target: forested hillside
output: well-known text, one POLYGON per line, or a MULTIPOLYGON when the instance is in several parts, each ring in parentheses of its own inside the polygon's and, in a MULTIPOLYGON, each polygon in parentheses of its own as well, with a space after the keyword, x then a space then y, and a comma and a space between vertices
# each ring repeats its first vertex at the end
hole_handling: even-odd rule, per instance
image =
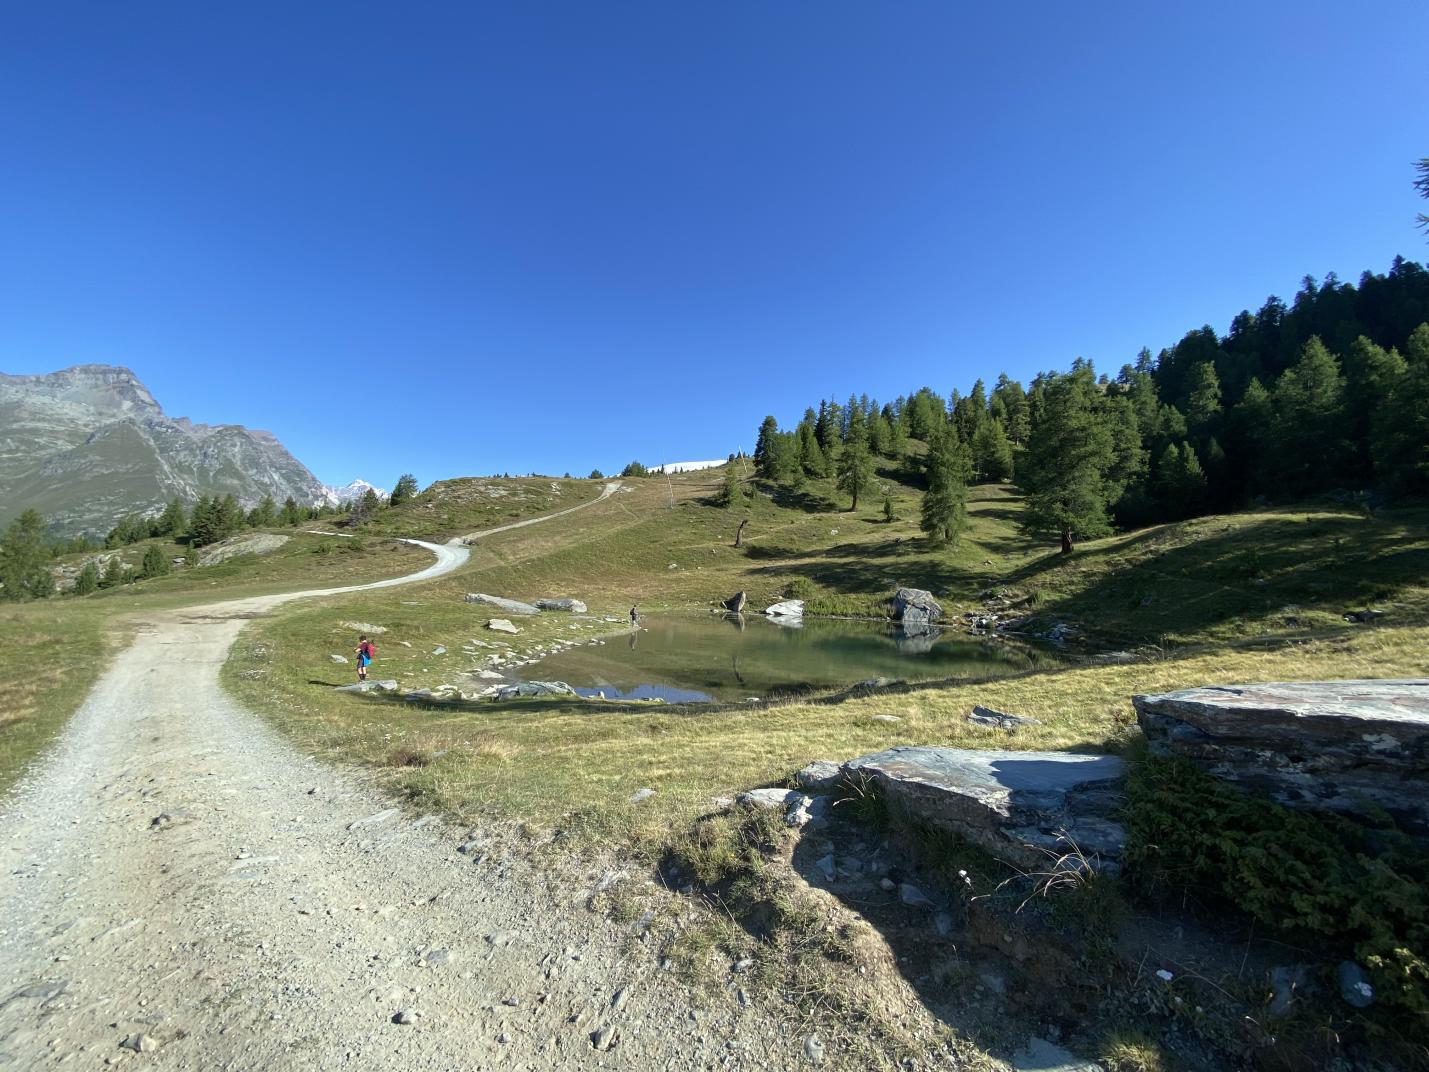
POLYGON ((754 459, 761 478, 792 488, 808 477, 834 476, 854 504, 873 487, 873 454, 903 460, 926 481, 922 528, 934 541, 953 542, 966 525, 965 490, 969 483, 1014 479, 1029 495, 1025 526, 1071 547, 1073 539, 1105 535, 1113 525, 1133 526, 1231 509, 1260 497, 1276 500, 1329 492, 1418 496, 1429 492, 1429 271, 1400 257, 1386 275, 1364 273, 1357 284, 1307 278, 1289 306, 1273 295, 1255 312, 1237 313, 1224 336, 1204 325, 1154 356, 1147 348, 1112 377, 1079 357, 1067 372, 1041 372, 1027 387, 1003 374, 989 391, 983 379, 945 398, 928 386, 883 405, 865 395, 808 408, 792 430, 781 431, 775 417, 764 418, 754 459))

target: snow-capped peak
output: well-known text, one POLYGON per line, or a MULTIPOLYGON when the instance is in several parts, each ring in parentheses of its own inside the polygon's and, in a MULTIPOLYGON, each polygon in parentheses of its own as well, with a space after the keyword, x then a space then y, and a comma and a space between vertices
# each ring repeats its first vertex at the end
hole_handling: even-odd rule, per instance
POLYGON ((361 498, 370 489, 374 491, 378 497, 386 499, 389 492, 359 478, 342 487, 324 486, 323 491, 325 501, 334 506, 341 506, 361 498))

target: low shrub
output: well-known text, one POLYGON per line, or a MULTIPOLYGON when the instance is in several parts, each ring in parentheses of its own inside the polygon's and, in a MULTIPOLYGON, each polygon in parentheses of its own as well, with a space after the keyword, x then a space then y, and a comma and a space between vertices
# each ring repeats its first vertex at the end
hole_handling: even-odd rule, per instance
POLYGON ((1337 817, 1292 810, 1219 781, 1183 759, 1145 756, 1133 764, 1127 780, 1127 873, 1140 888, 1157 896, 1189 895, 1245 914, 1263 926, 1335 956, 1352 957, 1368 970, 1375 988, 1378 1008, 1409 1014, 1421 1031, 1429 1030, 1429 857, 1388 823, 1374 828, 1337 817))

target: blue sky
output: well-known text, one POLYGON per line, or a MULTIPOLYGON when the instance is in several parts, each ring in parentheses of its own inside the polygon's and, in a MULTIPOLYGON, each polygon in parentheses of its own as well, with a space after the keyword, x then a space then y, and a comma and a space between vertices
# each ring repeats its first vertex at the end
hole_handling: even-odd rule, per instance
POLYGON ((1106 371, 1207 321, 1220 328, 1273 292, 1289 298, 1305 273, 1385 271, 1395 253, 1426 259, 1410 165, 1429 152, 1428 3, 973 5, 938 3, 536 3, 513 4, 8 4, 0 15, 0 371, 37 373, 87 361, 130 365, 172 414, 271 429, 326 482, 488 473, 611 470, 629 461, 717 457, 749 445, 765 412, 789 422, 816 398, 866 391, 883 400, 927 383, 943 393, 1005 370, 1022 378, 1086 355, 1106 371))

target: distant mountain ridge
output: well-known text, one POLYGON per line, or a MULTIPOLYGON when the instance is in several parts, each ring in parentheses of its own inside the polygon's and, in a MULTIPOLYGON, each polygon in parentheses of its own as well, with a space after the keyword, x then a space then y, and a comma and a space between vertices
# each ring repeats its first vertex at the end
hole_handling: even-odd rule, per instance
POLYGON ((167 416, 159 403, 130 369, 89 363, 42 375, 0 375, 0 525, 32 507, 59 533, 106 532, 122 515, 157 511, 172 497, 191 502, 202 495, 231 494, 247 507, 270 495, 280 504, 289 496, 305 506, 327 501, 324 485, 270 433, 237 425, 206 425, 167 416))
POLYGON ((369 488, 373 490, 380 499, 386 499, 389 494, 386 490, 380 488, 363 479, 359 478, 342 487, 330 486, 324 486, 323 493, 325 501, 334 506, 343 506, 361 498, 369 488))

